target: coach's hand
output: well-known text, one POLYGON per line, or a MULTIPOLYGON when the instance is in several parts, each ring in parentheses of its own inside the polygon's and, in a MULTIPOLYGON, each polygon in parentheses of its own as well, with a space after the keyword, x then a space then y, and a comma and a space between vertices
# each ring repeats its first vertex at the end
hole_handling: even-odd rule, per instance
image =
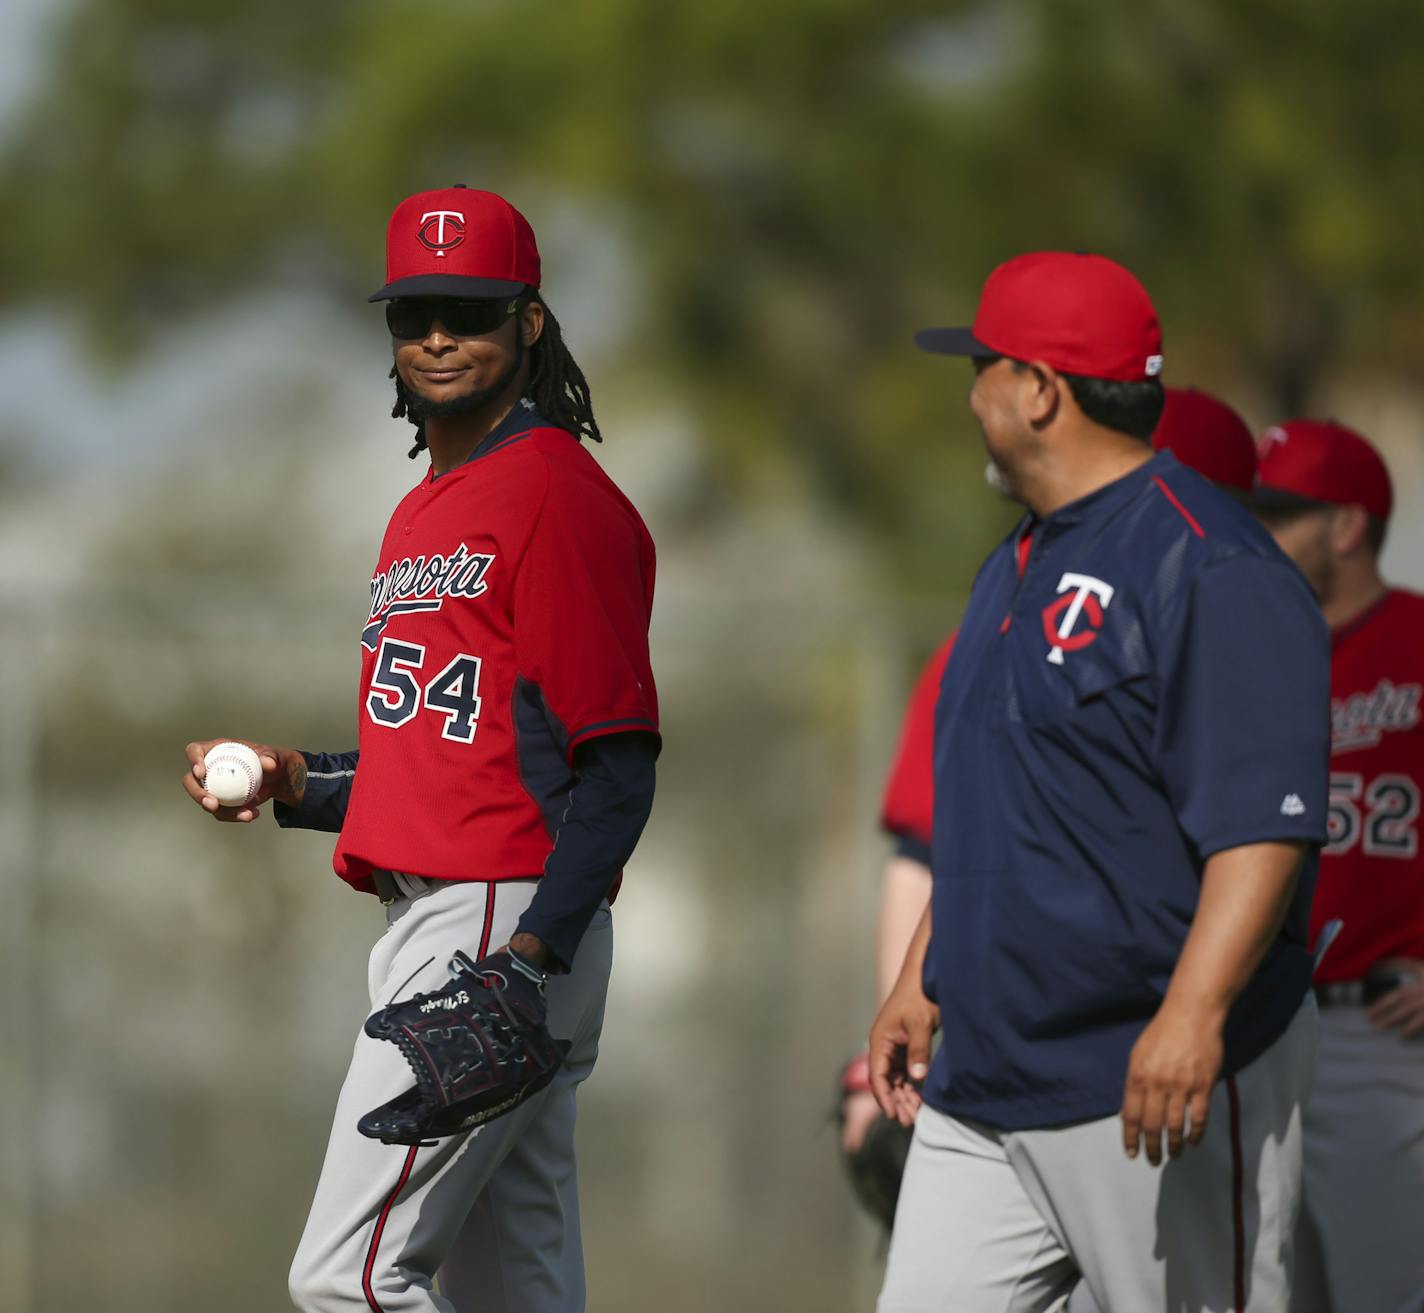
POLYGON ((249 823, 259 816, 261 806, 271 798, 293 808, 300 803, 306 786, 307 770, 305 759, 298 750, 231 738, 217 738, 187 743, 186 752, 190 767, 183 777, 185 791, 201 807, 219 821, 249 823), (203 789, 205 755, 212 747, 225 742, 244 743, 257 753, 263 770, 263 781, 255 800, 242 807, 225 807, 203 789))
POLYGON ((919 1087, 929 1070, 932 1039, 940 1024, 940 1009, 926 997, 920 985, 918 970, 904 971, 877 1016, 870 1032, 868 1046, 871 1090, 885 1116, 911 1127, 921 1104, 919 1087))
POLYGON ((1125 1152, 1130 1159, 1135 1159, 1144 1142, 1149 1162, 1156 1167, 1162 1160, 1162 1134, 1165 1129, 1169 1157, 1178 1158, 1185 1144, 1197 1144, 1205 1133, 1211 1092, 1223 1063, 1222 1022, 1217 1016, 1164 1004, 1133 1047, 1129 1061, 1121 1114, 1125 1152))

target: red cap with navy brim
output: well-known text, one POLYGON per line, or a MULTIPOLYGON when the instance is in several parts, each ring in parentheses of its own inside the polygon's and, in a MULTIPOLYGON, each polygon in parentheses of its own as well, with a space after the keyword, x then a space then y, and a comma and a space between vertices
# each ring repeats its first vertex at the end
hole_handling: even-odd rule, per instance
POLYGON ((1168 387, 1164 389, 1164 406, 1152 439, 1155 450, 1170 449, 1181 463, 1193 469, 1217 485, 1248 493, 1253 491, 1257 462, 1256 445, 1249 426, 1232 407, 1209 393, 1193 388, 1183 389, 1168 387))
POLYGON ((1365 437, 1334 420, 1293 419, 1266 429, 1259 442, 1257 476, 1253 500, 1263 509, 1286 508, 1312 504, 1361 505, 1370 516, 1383 521, 1390 517, 1393 501, 1392 483, 1386 465, 1375 447, 1365 437))
POLYGON ((367 300, 425 297, 481 299, 511 296, 540 283, 540 259, 533 230, 522 214, 499 194, 458 186, 419 193, 400 202, 389 221, 386 248, 386 283, 367 300))
POLYGON ((1090 253, 1036 252, 1018 256, 997 267, 986 280, 972 328, 929 328, 916 333, 916 343, 927 352, 983 358, 1006 357, 1022 361, 1042 361, 1061 373, 1128 382, 1149 380, 1159 376, 1163 364, 1161 332, 1157 314, 1144 287, 1130 271, 1108 258, 1090 253))

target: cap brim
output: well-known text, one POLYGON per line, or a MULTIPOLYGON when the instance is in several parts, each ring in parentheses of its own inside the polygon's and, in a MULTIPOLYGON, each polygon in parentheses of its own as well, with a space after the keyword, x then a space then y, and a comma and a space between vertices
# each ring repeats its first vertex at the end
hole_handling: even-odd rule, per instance
POLYGON ((997 357, 1001 354, 978 340, 970 328, 964 327, 925 328, 915 334, 915 343, 920 349, 932 353, 966 357, 987 358, 997 357))
POLYGON ((524 291, 526 284, 520 282, 439 274, 406 277, 390 282, 368 297, 368 302, 402 298, 437 297, 464 299, 493 299, 516 295, 524 291))
POLYGON ((1267 485, 1257 483, 1248 496, 1252 508, 1266 512, 1301 512, 1325 508, 1331 503, 1267 485))

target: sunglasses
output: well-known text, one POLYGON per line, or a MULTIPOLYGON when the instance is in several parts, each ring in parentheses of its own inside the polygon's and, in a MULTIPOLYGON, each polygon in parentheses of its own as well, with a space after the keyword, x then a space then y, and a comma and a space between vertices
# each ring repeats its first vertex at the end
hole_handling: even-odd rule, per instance
POLYGON ((455 336, 481 335, 494 331, 517 312, 520 302, 518 297, 508 299, 488 300, 419 299, 393 300, 387 303, 385 313, 389 330, 394 337, 407 340, 426 338, 437 319, 447 332, 455 336))

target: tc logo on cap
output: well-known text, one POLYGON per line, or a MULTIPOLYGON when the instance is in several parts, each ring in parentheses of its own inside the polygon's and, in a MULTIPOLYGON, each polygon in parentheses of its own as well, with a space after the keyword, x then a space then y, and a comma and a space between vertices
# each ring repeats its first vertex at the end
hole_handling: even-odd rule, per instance
POLYGON ((463 213, 449 210, 435 210, 424 213, 421 217, 421 225, 417 233, 418 240, 428 249, 434 251, 438 257, 443 257, 447 252, 457 247, 464 241, 465 217, 463 213))
POLYGON ((1275 425, 1266 429, 1262 436, 1258 445, 1258 455, 1263 457, 1276 445, 1285 445, 1289 439, 1289 434, 1283 426, 1275 425))

